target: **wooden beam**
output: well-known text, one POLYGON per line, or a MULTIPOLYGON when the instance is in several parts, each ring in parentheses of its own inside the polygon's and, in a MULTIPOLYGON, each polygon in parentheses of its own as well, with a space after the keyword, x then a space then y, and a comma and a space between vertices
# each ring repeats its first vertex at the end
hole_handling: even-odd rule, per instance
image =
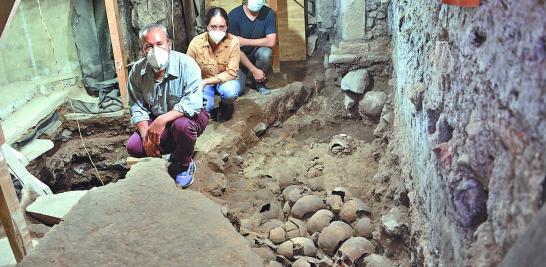
POLYGON ((122 35, 120 30, 119 17, 118 7, 117 0, 105 0, 105 4, 110 34, 114 57, 115 67, 119 85, 120 91, 121 96, 124 107, 128 107, 128 87, 127 83, 128 79, 128 73, 126 67, 126 59, 125 54, 123 48, 123 40, 122 35))
POLYGON ((4 155, 1 147, 4 143, 4 139, 2 129, 0 125, 0 152, 0 218, 2 222, 4 230, 7 236, 14 255, 17 261, 19 263, 32 248, 32 241, 26 223, 23 212, 19 204, 17 197, 8 168, 4 159, 4 155))
POLYGON ((280 71, 280 52, 279 37, 280 33, 278 25, 280 24, 278 22, 280 18, 279 16, 277 0, 271 0, 269 1, 271 9, 275 12, 276 17, 276 21, 277 37, 276 44, 273 48, 273 72, 275 73, 279 73, 280 71))
POLYGON ((6 29, 10 22, 13 18, 16 11, 20 3, 20 0, 7 0, 2 2, 2 8, 0 8, 0 42, 1 42, 4 36, 4 30, 6 29))

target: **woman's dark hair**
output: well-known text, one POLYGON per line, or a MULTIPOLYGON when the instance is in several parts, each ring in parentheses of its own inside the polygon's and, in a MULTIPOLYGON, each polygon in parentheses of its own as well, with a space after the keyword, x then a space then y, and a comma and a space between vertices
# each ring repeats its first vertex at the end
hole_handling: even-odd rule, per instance
POLYGON ((207 25, 208 26, 212 18, 216 16, 220 16, 224 18, 226 22, 226 25, 229 25, 227 12, 223 8, 219 7, 211 7, 208 11, 205 18, 205 25, 207 25))

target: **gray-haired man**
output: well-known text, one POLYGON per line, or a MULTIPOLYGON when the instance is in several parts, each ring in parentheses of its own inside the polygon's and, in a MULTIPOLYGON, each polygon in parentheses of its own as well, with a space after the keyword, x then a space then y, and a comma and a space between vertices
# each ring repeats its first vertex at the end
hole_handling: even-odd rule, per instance
POLYGON ((192 185, 195 166, 192 158, 196 139, 204 130, 208 122, 208 114, 203 108, 203 95, 200 87, 201 81, 201 70, 195 61, 190 57, 178 52, 171 50, 171 42, 168 38, 166 28, 161 25, 153 24, 143 28, 139 34, 143 51, 146 57, 136 62, 129 75, 129 100, 132 124, 136 125, 137 131, 128 139, 127 149, 129 154, 134 157, 159 157, 163 154, 171 153, 169 172, 179 186, 186 187, 192 185))

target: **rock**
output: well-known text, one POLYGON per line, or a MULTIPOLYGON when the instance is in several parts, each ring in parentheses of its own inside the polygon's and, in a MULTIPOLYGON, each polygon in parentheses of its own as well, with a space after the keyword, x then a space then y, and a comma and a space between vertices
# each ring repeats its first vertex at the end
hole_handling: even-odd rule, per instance
POLYGON ((283 267, 285 266, 280 263, 276 261, 271 261, 265 266, 268 267, 283 267))
POLYGON ((216 266, 262 266, 263 262, 250 248, 248 242, 237 232, 235 228, 222 214, 220 206, 201 193, 191 190, 182 190, 176 186, 167 172, 166 163, 161 159, 149 158, 132 166, 125 179, 89 190, 63 219, 59 225, 51 229, 45 238, 20 262, 21 266, 57 266, 61 263, 50 260, 58 256, 66 266, 105 266, 112 265, 113 256, 123 261, 123 265, 136 266, 175 266, 179 265, 190 266, 211 266, 211 255, 223 255, 213 259, 216 266), (164 249, 165 244, 177 249, 164 249))
POLYGON ((219 197, 223 195, 226 189, 227 183, 227 181, 225 175, 221 173, 212 173, 209 178, 209 180, 207 184, 207 190, 214 196, 219 197))
POLYGON ((410 100, 414 105, 416 109, 417 110, 421 110, 422 106, 423 98, 424 100, 425 85, 422 83, 418 83, 414 85, 409 87, 408 97, 410 100))
POLYGON ((267 124, 263 123, 264 122, 259 122, 253 129, 254 133, 259 137, 264 135, 268 127, 267 124))
POLYGON ((307 184, 308 186, 312 191, 319 192, 324 190, 323 185, 324 183, 323 178, 313 178, 309 180, 307 184))
POLYGON ((308 231, 309 234, 320 233, 323 229, 324 228, 328 226, 334 218, 335 217, 332 211, 324 209, 322 209, 313 214, 308 221, 306 227, 308 231))
POLYGON ((68 141, 72 136, 72 132, 66 129, 64 129, 60 134, 60 139, 64 142, 68 141))
POLYGON ((359 70, 354 70, 347 73, 343 78, 341 82, 341 88, 343 92, 349 91, 358 94, 364 94, 369 85, 369 72, 365 69, 357 69, 359 70))
POLYGON ((312 195, 306 195, 297 200, 293 206, 291 210, 291 214, 296 218, 301 219, 306 219, 310 217, 317 211, 326 207, 323 202, 318 196, 312 195))
POLYGON ((269 189, 265 188, 263 189, 261 189, 255 192, 255 197, 257 200, 266 201, 270 201, 270 200, 275 198, 275 194, 269 189))
POLYGON ((26 208, 27 213, 34 218, 43 223, 47 225, 51 225, 58 224, 62 219, 72 208, 87 192, 86 190, 82 191, 72 191, 58 194, 50 195, 39 196, 33 203, 26 208))
POLYGON ((285 242, 286 240, 287 239, 285 230, 281 227, 275 227, 277 228, 273 228, 269 233, 269 239, 275 244, 279 244, 285 242))
POLYGON ((3 237, 5 238, 0 238, 0 266, 16 266, 17 262, 14 255, 13 254, 9 241, 7 237, 3 237))
POLYGON ((54 143, 50 140, 44 139, 36 139, 29 144, 24 146, 20 151, 25 157, 28 161, 31 161, 37 158, 54 147, 54 143))
POLYGON ((339 214, 340 218, 344 221, 348 223, 350 223, 354 222, 357 218, 370 214, 370 208, 364 203, 361 200, 357 199, 351 199, 344 203, 344 204, 339 214))
POLYGON ((374 228, 372 224, 370 219, 368 217, 364 217, 359 219, 355 222, 353 226, 355 230, 355 234, 358 236, 364 237, 369 239, 372 238, 372 235, 374 228))
POLYGON ((270 262, 276 259, 276 256, 274 252, 268 248, 262 247, 259 247, 255 248, 251 248, 254 253, 255 253, 262 258, 264 263, 270 262))
POLYGON ((386 214, 381 217, 382 227, 387 235, 391 236, 400 237, 408 233, 408 226, 405 221, 406 215, 405 211, 398 207, 394 207, 386 214))
POLYGON ((344 106, 345 110, 349 111, 356 107, 358 103, 358 99, 353 95, 348 93, 345 93, 344 96, 344 106))
POLYGON ((364 261, 366 267, 386 267, 393 266, 392 262, 387 258, 383 256, 376 254, 371 254, 365 258, 364 261))
POLYGON ((238 155, 236 155, 231 159, 233 159, 233 163, 238 166, 240 166, 243 162, 244 161, 242 157, 238 155))
POLYGON ((327 85, 333 85, 336 83, 338 75, 334 68, 330 68, 325 71, 325 80, 327 85))
POLYGON ((295 184, 297 175, 298 175, 297 170, 296 170, 292 167, 286 167, 288 168, 283 168, 279 170, 280 176, 279 174, 278 182, 280 189, 283 190, 287 187, 295 184))
POLYGON ((43 224, 30 224, 28 227, 31 237, 36 238, 40 238, 44 237, 50 230, 52 228, 43 224))
POLYGON ((351 226, 343 222, 339 221, 334 221, 328 226, 323 229, 319 236, 318 242, 319 248, 323 250, 328 256, 334 256, 337 248, 340 243, 350 238, 353 234, 353 230, 351 226))
POLYGON ((383 106, 388 96, 384 92, 378 91, 370 91, 364 95, 364 98, 360 101, 359 105, 359 109, 360 115, 375 118, 380 117, 383 106))

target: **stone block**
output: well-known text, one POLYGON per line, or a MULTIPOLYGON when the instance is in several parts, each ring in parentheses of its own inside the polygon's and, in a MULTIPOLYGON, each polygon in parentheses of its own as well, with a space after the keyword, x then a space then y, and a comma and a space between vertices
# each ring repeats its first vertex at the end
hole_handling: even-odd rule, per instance
POLYGON ((350 91, 357 94, 363 94, 369 85, 369 72, 365 69, 359 69, 351 71, 344 76, 341 82, 341 87, 342 91, 350 91))
POLYGON ((338 28, 341 39, 345 41, 355 40, 359 40, 364 39, 365 31, 366 5, 365 1, 359 0, 338 0, 339 15, 338 28))
POLYGON ((34 218, 41 222, 45 224, 50 225, 58 224, 62 219, 72 208, 88 191, 71 191, 53 195, 46 195, 38 197, 35 202, 30 205, 26 208, 27 213, 34 218))

